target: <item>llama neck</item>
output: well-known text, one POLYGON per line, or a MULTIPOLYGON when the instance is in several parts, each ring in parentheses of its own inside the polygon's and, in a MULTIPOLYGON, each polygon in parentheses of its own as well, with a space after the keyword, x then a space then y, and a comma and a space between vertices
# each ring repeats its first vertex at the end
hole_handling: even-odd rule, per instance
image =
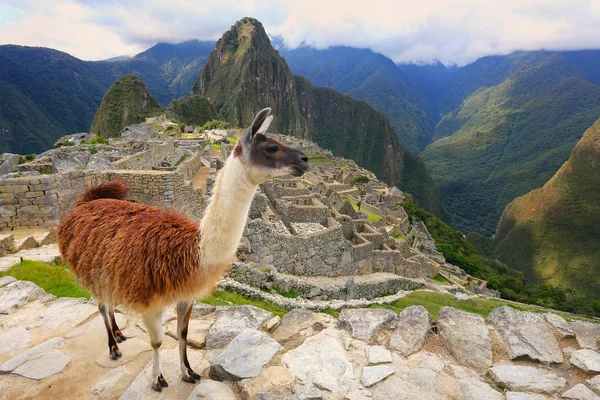
POLYGON ((219 266, 230 261, 234 255, 244 230, 252 200, 258 186, 248 178, 246 170, 241 161, 231 153, 223 169, 218 173, 211 198, 201 222, 200 229, 201 236, 200 241, 201 261, 203 265, 212 266, 219 266))

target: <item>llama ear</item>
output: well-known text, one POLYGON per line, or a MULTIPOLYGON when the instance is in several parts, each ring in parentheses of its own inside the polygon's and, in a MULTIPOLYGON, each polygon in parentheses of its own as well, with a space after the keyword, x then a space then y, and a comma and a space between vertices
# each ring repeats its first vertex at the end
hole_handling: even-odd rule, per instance
MULTIPOLYGON (((255 136, 259 131, 265 122, 265 121, 271 112, 271 108, 265 108, 258 113, 250 127, 247 130, 244 136, 244 143, 250 144, 255 136)), ((268 128, 269 122, 265 129, 268 128)))
POLYGON ((269 115, 265 120, 259 129, 257 133, 264 134, 268 129, 273 120, 273 116, 271 115, 269 115))

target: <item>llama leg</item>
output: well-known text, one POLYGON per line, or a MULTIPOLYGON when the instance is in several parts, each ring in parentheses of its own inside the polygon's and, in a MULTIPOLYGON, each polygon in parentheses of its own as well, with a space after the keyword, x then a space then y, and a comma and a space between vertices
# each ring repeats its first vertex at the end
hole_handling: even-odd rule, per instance
POLYGON ((100 303, 98 307, 99 311, 103 318, 108 335, 108 339, 109 355, 111 359, 116 360, 123 355, 122 354, 119 349, 113 331, 111 323, 110 313, 109 308, 113 308, 103 303, 100 303))
POLYGON ((193 371, 190 366, 187 355, 187 338, 189 322, 191 316, 193 303, 192 301, 181 301, 177 303, 177 332, 179 340, 180 366, 183 376, 183 381, 190 383, 196 383, 196 381, 200 379, 200 375, 193 371))
POLYGON ((162 311, 150 311, 143 314, 142 317, 149 333, 151 345, 153 349, 153 363, 152 376, 153 380, 152 387, 155 391, 161 392, 163 387, 167 387, 168 385, 161 372, 160 363, 160 348, 162 344, 163 338, 162 315, 162 311))
POLYGON ((126 338, 121 331, 118 326, 115 317, 114 311, 114 307, 110 306, 109 311, 109 313, 111 320, 112 331, 117 343, 121 343, 121 342, 126 340, 126 338))

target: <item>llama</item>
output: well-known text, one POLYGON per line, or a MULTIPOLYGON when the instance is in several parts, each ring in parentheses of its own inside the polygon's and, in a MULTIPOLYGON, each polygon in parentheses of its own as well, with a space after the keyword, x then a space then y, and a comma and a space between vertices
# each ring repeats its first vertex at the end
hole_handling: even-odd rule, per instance
POLYGON ((92 294, 97 301, 108 335, 109 356, 116 361, 122 354, 118 344, 127 339, 116 324, 113 307, 118 306, 140 313, 148 331, 153 352, 152 388, 159 392, 168 385, 161 372, 160 363, 160 348, 163 340, 162 311, 169 304, 176 303, 180 361, 183 381, 194 383, 201 378, 190 366, 187 356, 187 333, 193 302, 196 297, 209 294, 228 268, 242 236, 251 203, 258 185, 270 179, 288 174, 301 177, 308 169, 307 157, 298 150, 284 145, 263 135, 271 121, 270 109, 266 108, 259 112, 251 125, 237 143, 217 177, 209 204, 199 224, 176 212, 126 201, 127 187, 123 181, 116 180, 89 188, 78 201, 75 208, 60 224, 57 234, 61 255, 70 265, 77 278, 92 294))

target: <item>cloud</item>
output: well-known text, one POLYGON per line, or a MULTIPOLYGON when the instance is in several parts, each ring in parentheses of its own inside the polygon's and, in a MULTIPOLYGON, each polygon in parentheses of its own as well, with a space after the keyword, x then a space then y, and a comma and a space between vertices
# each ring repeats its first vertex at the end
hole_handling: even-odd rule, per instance
POLYGON ((85 59, 100 59, 123 54, 132 55, 158 42, 178 42, 190 39, 215 40, 237 20, 248 15, 261 20, 269 34, 281 36, 288 47, 295 47, 303 43, 319 48, 337 45, 364 47, 384 54, 397 62, 431 62, 436 59, 448 64, 465 64, 488 54, 505 54, 516 50, 600 48, 600 0, 423 0, 418 2, 405 0, 276 0, 225 0, 217 1, 171 0, 167 1, 117 0, 58 0, 51 3, 44 0, 3 0, 0 10, 0 42, 54 47, 85 59))

